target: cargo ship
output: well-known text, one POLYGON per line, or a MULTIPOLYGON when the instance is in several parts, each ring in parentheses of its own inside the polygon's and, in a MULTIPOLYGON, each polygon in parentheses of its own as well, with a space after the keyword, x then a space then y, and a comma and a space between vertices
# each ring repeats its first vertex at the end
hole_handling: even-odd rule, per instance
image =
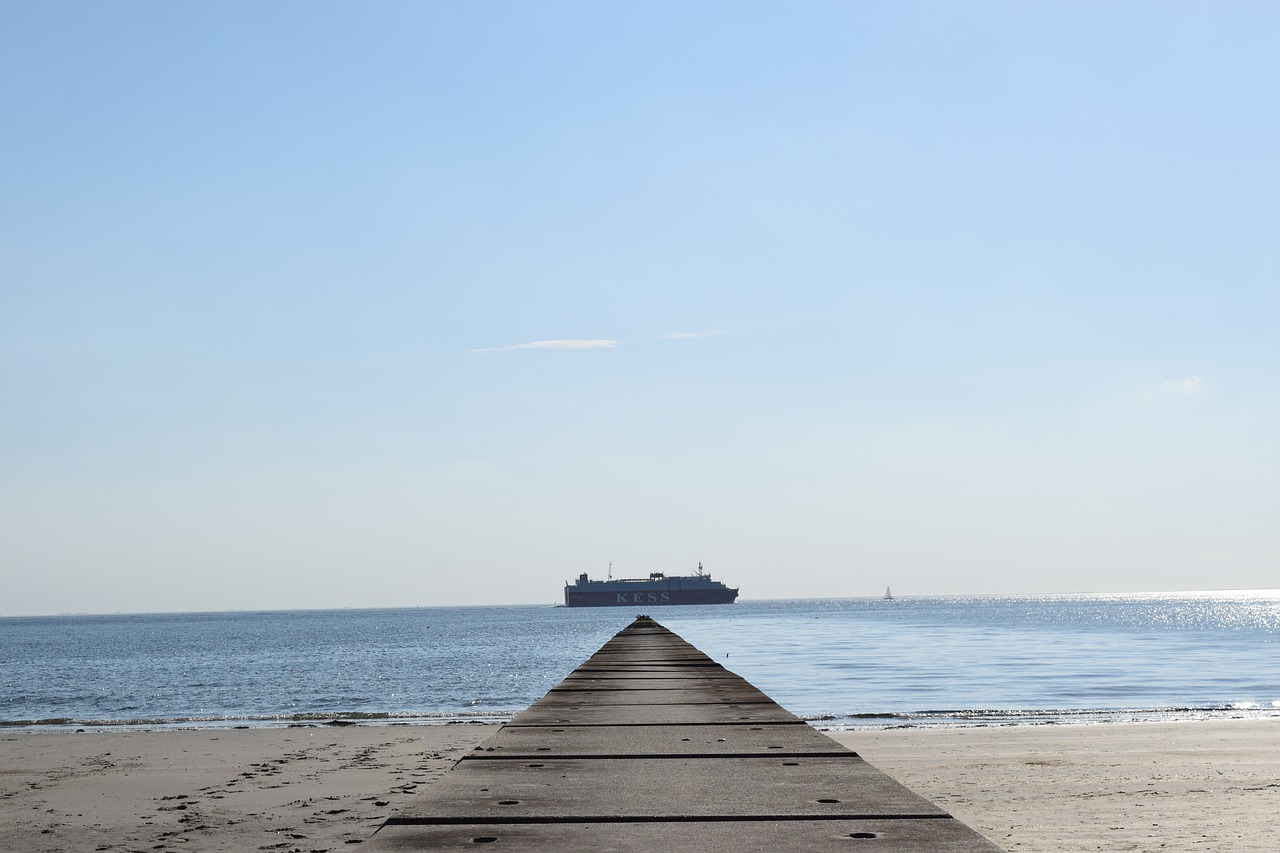
POLYGON ((610 576, 608 580, 590 580, 587 573, 580 574, 575 583, 565 583, 565 605, 570 607, 599 606, 728 604, 733 604, 740 591, 712 579, 699 562, 696 574, 685 576, 668 576, 660 572, 651 573, 648 578, 614 579, 610 576))

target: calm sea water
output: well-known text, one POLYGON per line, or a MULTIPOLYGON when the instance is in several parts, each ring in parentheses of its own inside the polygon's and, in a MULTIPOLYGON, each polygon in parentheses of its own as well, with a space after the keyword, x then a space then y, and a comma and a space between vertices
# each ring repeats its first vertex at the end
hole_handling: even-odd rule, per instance
MULTIPOLYGON (((752 682, 796 714, 835 727, 1084 721, 1280 715, 1280 591, 1157 595, 922 598, 741 602, 732 606, 650 608, 653 617, 752 682)), ((199 725, 270 725, 335 719, 392 721, 504 719, 538 698, 636 616, 629 608, 558 608, 533 606, 14 618, 0 618, 0 726, 199 725)))

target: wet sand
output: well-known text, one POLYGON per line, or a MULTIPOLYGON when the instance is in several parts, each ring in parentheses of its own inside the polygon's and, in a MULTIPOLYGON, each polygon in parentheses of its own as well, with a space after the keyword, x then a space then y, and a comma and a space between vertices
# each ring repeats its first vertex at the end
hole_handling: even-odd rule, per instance
MULTIPOLYGON (((20 851, 348 851, 371 836, 385 818, 494 730, 494 726, 452 725, 70 732, 0 731, 0 849, 20 851)), ((1280 851, 1280 719, 1205 722, 921 729, 831 733, 866 759, 1010 851, 1280 851)))

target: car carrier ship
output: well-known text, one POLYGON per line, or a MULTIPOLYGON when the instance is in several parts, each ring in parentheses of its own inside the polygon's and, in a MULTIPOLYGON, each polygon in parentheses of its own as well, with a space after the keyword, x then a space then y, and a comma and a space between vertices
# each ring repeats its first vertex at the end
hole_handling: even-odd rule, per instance
POLYGON ((590 580, 587 573, 581 573, 574 584, 565 583, 565 605, 570 607, 597 606, 726 604, 733 604, 739 593, 738 588, 729 588, 722 582, 713 580, 700 563, 695 574, 686 576, 668 576, 661 572, 651 573, 648 578, 614 579, 610 576, 608 580, 590 580))

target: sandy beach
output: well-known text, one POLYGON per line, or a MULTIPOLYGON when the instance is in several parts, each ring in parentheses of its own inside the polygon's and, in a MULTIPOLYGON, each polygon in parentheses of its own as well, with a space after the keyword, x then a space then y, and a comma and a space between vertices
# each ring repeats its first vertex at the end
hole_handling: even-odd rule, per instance
MULTIPOLYGON (((493 731, 494 726, 459 724, 424 726, 323 726, 267 729, 16 731, 0 732, 0 849, 18 851, 332 851, 346 849, 371 837, 384 819, 493 731)), ((1280 719, 1079 726, 986 727, 831 733, 842 743, 1010 851, 1267 851, 1280 849, 1280 719)))
POLYGON ((918 793, 930 799, 1008 851, 1280 851, 1280 719, 1125 724, 982 727, 937 730, 911 729, 832 734, 840 741, 918 793))
POLYGON ((0 733, 0 850, 24 851, 311 851, 341 850, 368 839, 393 809, 446 770, 497 727, 463 724, 420 726, 324 726, 285 728, 59 732, 29 731, 0 733))

